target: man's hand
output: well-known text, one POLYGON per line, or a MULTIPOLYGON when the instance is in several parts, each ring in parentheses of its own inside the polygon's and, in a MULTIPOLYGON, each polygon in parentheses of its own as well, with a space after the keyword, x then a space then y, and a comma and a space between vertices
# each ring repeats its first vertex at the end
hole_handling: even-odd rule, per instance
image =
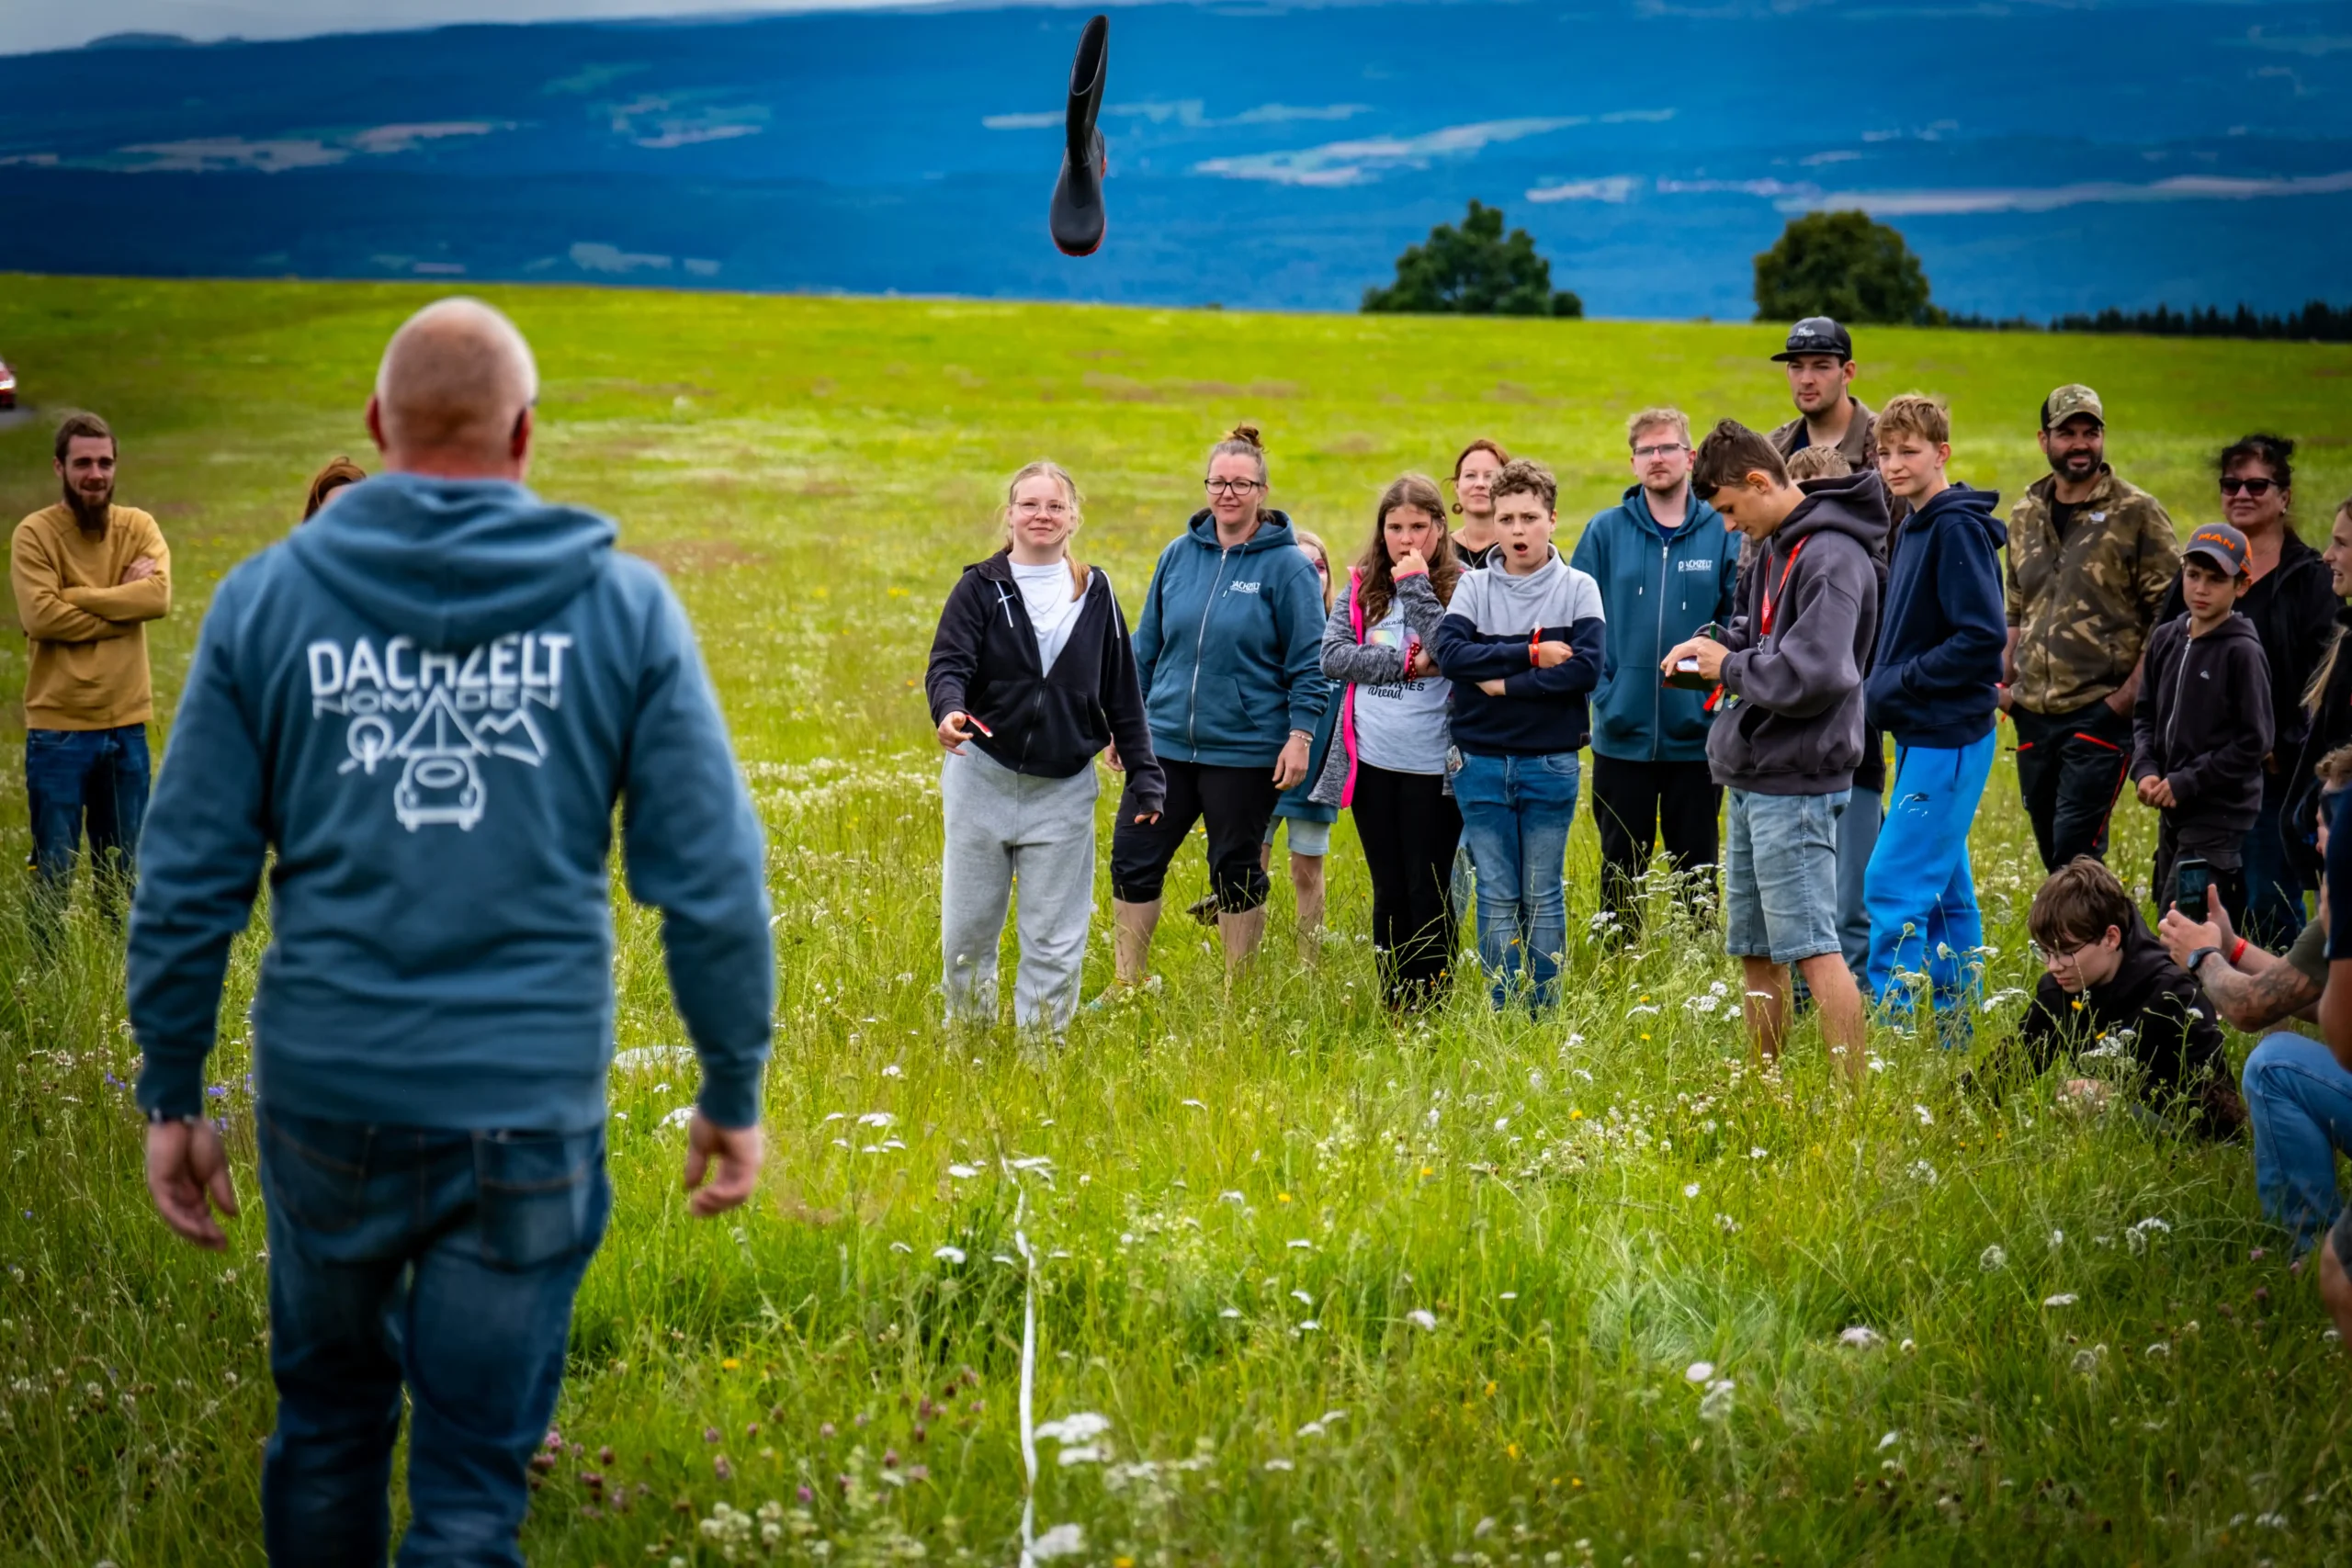
POLYGON ((1998 710, 2003 713, 2008 713, 2012 711, 2014 698, 2011 686, 2006 682, 1996 686, 1996 696, 1998 710))
POLYGON ((2162 809, 2175 808, 2176 802, 2172 789, 2165 779, 2151 775, 2139 781, 2137 787, 2138 797, 2143 804, 2162 809))
POLYGON ((1277 790, 1288 790, 1306 778, 1308 764, 1311 737, 1304 732, 1294 730, 1280 755, 1272 773, 1272 781, 1277 790))
POLYGON ((2157 933, 2175 963, 2185 965, 2189 955, 2200 948, 2218 949, 2225 955, 2234 942, 2226 927, 2226 914, 2221 911, 2219 898, 2211 898, 2208 907, 2218 918, 2210 923, 2196 923, 2181 913, 2176 905, 2169 905, 2159 924, 2157 933))
POLYGON ((1104 754, 1105 764, 1112 772, 1123 773, 1125 770, 1115 742, 1112 742, 1106 747, 1104 754))
POLYGON ((1539 669, 1553 669, 1575 657, 1573 647, 1568 643, 1546 640, 1537 644, 1534 652, 1534 666, 1539 669))
POLYGON ((1676 672, 1676 667, 1686 659, 1696 659, 1698 674, 1713 683, 1720 680, 1722 668, 1728 651, 1723 645, 1711 638, 1702 637, 1689 639, 1676 646, 1660 663, 1661 675, 1670 675, 1676 672))
MULTIPOLYGON (((959 710, 949 713, 942 718, 936 729, 937 739, 945 750, 956 754, 965 754, 964 743, 971 739, 968 715, 959 710)), ((1114 749, 1112 765, 1118 768, 1114 749)))
POLYGON ((689 1145, 684 1167, 684 1187, 691 1193, 690 1210, 697 1218, 708 1218, 742 1204, 755 1187, 763 1157, 763 1133, 757 1124, 740 1129, 720 1128, 696 1108, 689 1126, 689 1145), (706 1187, 703 1179, 716 1163, 716 1175, 706 1187))
POLYGON ((210 1209, 234 1219, 240 1213, 220 1135, 208 1121, 151 1122, 146 1133, 147 1185, 159 1213, 172 1229, 194 1244, 214 1252, 226 1250, 227 1240, 210 1209))
POLYGON ((2133 679, 2103 699, 2111 711, 2121 716, 2128 716, 2132 715, 2136 705, 2137 688, 2137 674, 2133 679))
POLYGON ((152 557, 142 556, 135 558, 125 567, 117 585, 127 585, 140 581, 155 575, 160 569, 158 562, 152 557))

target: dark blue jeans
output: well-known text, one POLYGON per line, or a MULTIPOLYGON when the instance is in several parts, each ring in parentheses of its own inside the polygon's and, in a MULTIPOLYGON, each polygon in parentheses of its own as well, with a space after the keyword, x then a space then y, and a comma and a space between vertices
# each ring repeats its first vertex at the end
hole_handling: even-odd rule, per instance
POLYGON ((143 724, 96 730, 29 729, 26 739, 26 773, 36 882, 35 919, 51 925, 68 899, 74 856, 86 829, 94 871, 113 884, 109 890, 118 899, 135 880, 136 849, 149 798, 151 773, 147 734, 143 724))
POLYGON ((374 1126, 291 1114, 263 1105, 258 1126, 268 1244, 272 1371, 278 1395, 277 1424, 265 1452, 262 1495, 267 1556, 276 1564, 383 1564, 390 1534, 389 1482, 404 1383, 410 1399, 409 1522, 400 1563, 522 1565, 516 1539, 527 1507, 528 1461, 547 1433, 560 1389, 575 1291, 605 1228, 611 1203, 602 1130, 570 1134, 374 1126))

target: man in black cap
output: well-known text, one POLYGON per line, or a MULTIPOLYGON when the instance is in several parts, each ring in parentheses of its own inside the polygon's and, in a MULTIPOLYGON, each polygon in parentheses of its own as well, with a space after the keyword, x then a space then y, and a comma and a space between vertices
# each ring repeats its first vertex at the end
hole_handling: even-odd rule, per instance
MULTIPOLYGON (((1849 390, 1856 374, 1850 334, 1842 324, 1824 315, 1801 319, 1789 331, 1783 350, 1771 357, 1784 366, 1798 416, 1773 430, 1768 438, 1784 459, 1807 447, 1823 446, 1837 450, 1853 473, 1876 470, 1875 415, 1849 390)), ((1874 851, 1882 818, 1885 775, 1882 732, 1866 729, 1862 759, 1856 770, 1849 804, 1838 819, 1838 927, 1842 951, 1860 983, 1866 974, 1871 931, 1863 895, 1864 874, 1874 851)), ((1907 514, 1907 503, 1889 494, 1890 518, 1897 527, 1907 514)), ((1884 589, 1885 561, 1877 561, 1880 588, 1884 589)))
POLYGON ((1804 447, 1820 446, 1837 448, 1856 473, 1875 466, 1874 415, 1849 389, 1856 374, 1849 333, 1840 323, 1827 317, 1809 317, 1796 322, 1789 331, 1784 349, 1771 357, 1784 366, 1798 416, 1773 430, 1769 437, 1784 458, 1804 447))

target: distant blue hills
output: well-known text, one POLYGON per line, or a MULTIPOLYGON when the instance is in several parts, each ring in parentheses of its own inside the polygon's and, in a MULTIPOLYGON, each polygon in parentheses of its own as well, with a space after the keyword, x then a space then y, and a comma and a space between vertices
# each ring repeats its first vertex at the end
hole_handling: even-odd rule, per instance
POLYGON ((1064 260, 1046 237, 1064 77, 1082 12, 1060 8, 841 13, 663 24, 490 26, 194 48, 117 47, 0 58, 0 268, 60 273, 517 279, 1342 310, 1391 276, 1396 254, 1479 197, 1525 228, 1596 315, 1747 318, 1754 256, 1794 211, 1860 205, 1905 231, 1947 309, 1993 315, 2245 302, 2268 310, 2352 294, 2352 16, 2344 5, 2141 4, 1952 6, 1597 0, 1584 5, 1139 6, 1113 11, 1108 243, 1093 259, 1064 260))

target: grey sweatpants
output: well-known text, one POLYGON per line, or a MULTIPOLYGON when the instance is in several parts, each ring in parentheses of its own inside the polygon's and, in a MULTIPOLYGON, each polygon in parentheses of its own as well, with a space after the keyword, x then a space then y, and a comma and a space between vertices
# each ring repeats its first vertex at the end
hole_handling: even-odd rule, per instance
POLYGON ((1091 907, 1094 876, 1096 774, 1091 765, 1066 780, 1017 774, 969 745, 964 753, 945 756, 942 782, 944 824, 942 883, 942 936, 944 995, 949 1021, 995 1021, 999 945, 1017 877, 1019 963, 1014 990, 1014 1018, 1017 1025, 1065 1032, 1077 1002, 1091 907))

